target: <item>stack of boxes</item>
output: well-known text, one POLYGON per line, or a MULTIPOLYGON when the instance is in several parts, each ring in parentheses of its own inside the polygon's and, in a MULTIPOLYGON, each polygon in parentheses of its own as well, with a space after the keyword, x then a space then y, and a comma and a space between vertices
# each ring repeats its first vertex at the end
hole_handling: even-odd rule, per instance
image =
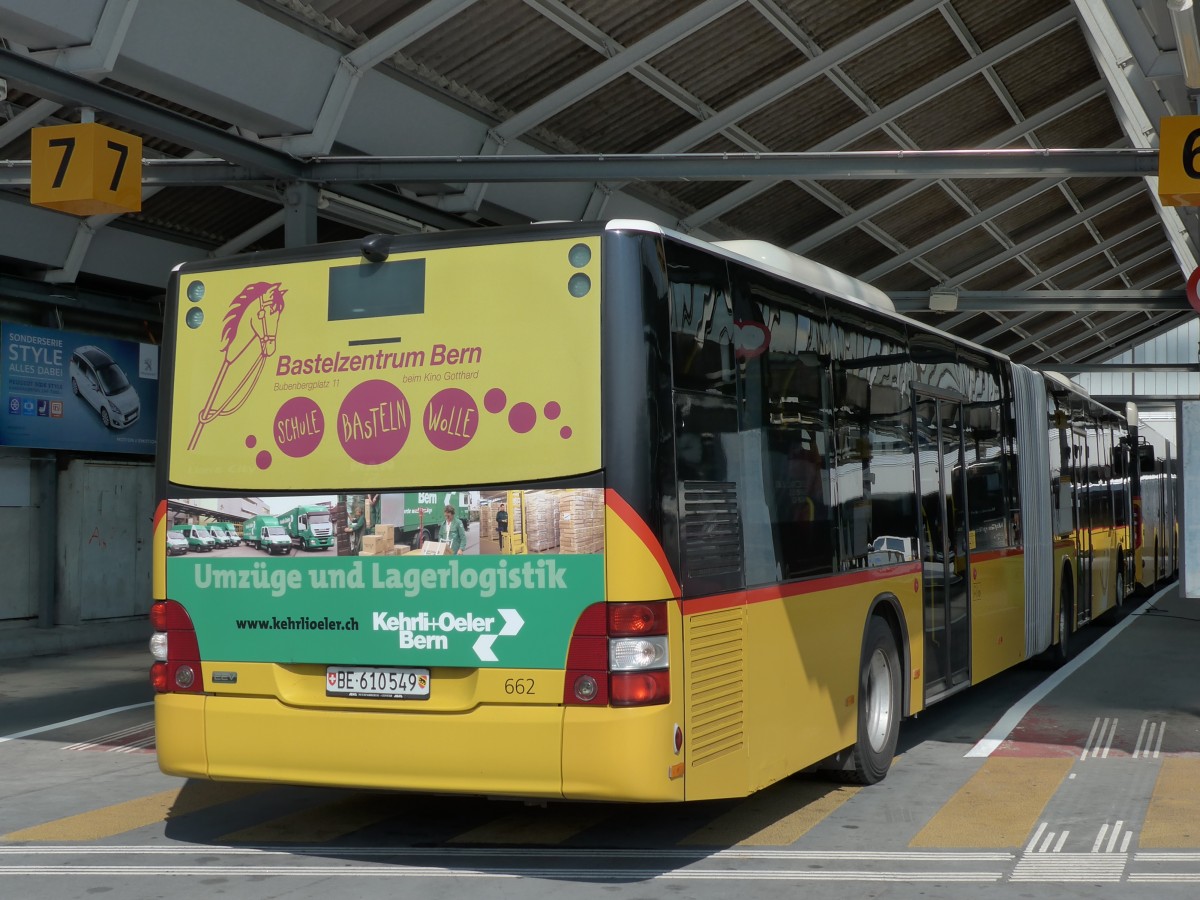
POLYGON ((525 506, 527 551, 532 552, 546 552, 559 546, 559 515, 557 491, 537 491, 525 493, 525 506))
POLYGON ((394 556, 409 553, 409 547, 395 545, 395 526, 387 524, 379 524, 374 527, 373 532, 365 533, 362 540, 362 547, 359 556, 394 556))
POLYGON ((560 552, 574 554, 594 554, 603 552, 604 505, 602 492, 596 489, 560 491, 558 500, 560 552))

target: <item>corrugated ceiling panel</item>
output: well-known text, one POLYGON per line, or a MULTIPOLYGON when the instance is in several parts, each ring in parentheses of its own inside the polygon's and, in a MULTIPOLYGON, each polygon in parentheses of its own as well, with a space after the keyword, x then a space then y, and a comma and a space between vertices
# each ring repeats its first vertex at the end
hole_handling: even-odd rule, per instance
POLYGON ((1059 289, 1079 288, 1085 285, 1090 285, 1093 281, 1111 271, 1111 263, 1105 253, 1097 251, 1096 255, 1054 277, 1054 284, 1059 289))
POLYGON ((865 115, 859 106, 855 103, 828 78, 822 76, 811 80, 738 123, 747 133, 773 150, 780 152, 799 152, 810 148, 862 119, 865 115))
POLYGON ((600 63, 603 57, 526 4, 497 0, 481 0, 404 48, 404 56, 419 66, 427 68, 468 94, 484 98, 502 110, 519 111, 600 63))
POLYGON ((280 204, 222 187, 163 188, 144 200, 141 212, 129 215, 127 220, 164 232, 181 235, 201 246, 217 247, 277 212, 280 208, 280 204))
POLYGON ((804 0, 776 0, 778 6, 786 12, 799 27, 823 49, 828 50, 882 18, 904 7, 910 0, 839 0, 835 2, 804 0))
POLYGON ((1013 124, 1012 118, 982 75, 977 75, 898 118, 896 123, 923 149, 943 149, 974 148, 982 145, 995 135, 1013 124))
POLYGON ((924 271, 912 264, 906 264, 875 279, 872 283, 886 292, 903 291, 919 291, 928 290, 936 286, 937 281, 924 271))
POLYGON ((425 6, 428 0, 308 0, 307 5, 323 15, 370 38, 425 6))
POLYGON ((969 213, 939 185, 932 185, 907 200, 902 207, 894 207, 872 218, 872 221, 907 247, 912 247, 942 232, 969 217, 969 213))
POLYGON ((805 191, 790 182, 785 182, 777 185, 721 217, 723 223, 757 239, 766 240, 786 247, 806 237, 813 232, 830 224, 839 218, 837 213, 805 191))
POLYGON ((803 63, 807 57, 750 5, 742 5, 648 60, 652 67, 683 86, 714 109, 721 109, 803 63))
POLYGON ((1158 221, 1157 210, 1148 195, 1139 194, 1092 218, 1092 222, 1104 237, 1111 237, 1124 231, 1138 222, 1149 220, 1158 221))
POLYGON ((975 40, 984 51, 1059 10, 1070 5, 1072 0, 1005 0, 999 3, 994 0, 953 0, 952 6, 967 26, 975 40))
POLYGON ((981 210, 986 210, 1037 182, 1033 179, 962 179, 955 182, 955 187, 966 196, 981 210))
POLYGON ((1128 142, 1114 114, 1101 85, 1097 84, 1098 93, 1095 98, 1074 110, 1037 129, 1036 134, 1044 147, 1093 147, 1128 146, 1128 142))
POLYGON ((1051 267, 1076 255, 1096 247, 1097 242, 1086 225, 1080 224, 1065 231, 1061 231, 1052 238, 1036 245, 1025 252, 1026 257, 1043 269, 1051 267))
POLYGON ((957 272, 965 271, 970 268, 1004 249, 997 239, 982 227, 976 227, 965 234, 924 254, 924 258, 938 269, 952 276, 957 272))
POLYGON ((997 63, 993 68, 1023 114, 1028 117, 1097 80, 1099 76, 1091 54, 1081 31, 1076 27, 1063 27, 1004 60, 997 63), (1054 59, 1054 66, 1046 66, 1046 59, 1054 59))
POLYGON ((969 53, 942 16, 924 16, 910 26, 890 36, 861 54, 842 63, 840 67, 881 108, 919 89, 924 84, 969 59, 969 53))
POLYGON ((575 12, 610 36, 623 46, 628 47, 700 4, 704 0, 655 0, 649 3, 617 2, 610 0, 563 0, 563 6, 575 12))
MULTIPOLYGON (((966 290, 1002 290, 1027 280, 1032 274, 1029 268, 1018 259, 1009 259, 1001 262, 974 278, 962 284, 961 287, 966 290)), ((976 259, 974 263, 982 263, 983 259, 976 259)), ((962 270, 969 268, 963 265, 962 270)), ((987 254, 989 258, 995 254, 987 254)))
POLYGON ((993 220, 997 226, 1010 236, 1014 243, 1018 243, 1033 235, 1044 231, 1056 222, 1070 218, 1075 212, 1060 188, 1055 187, 998 216, 993 220))
POLYGON ((815 256, 825 264, 850 274, 854 274, 874 267, 893 257, 893 252, 861 229, 856 229, 839 237, 836 241, 830 242, 817 249, 815 256))
POLYGON ((657 92, 630 75, 624 75, 545 122, 545 128, 561 135, 578 148, 591 152, 624 153, 650 152, 668 139, 696 122, 693 117, 657 92))

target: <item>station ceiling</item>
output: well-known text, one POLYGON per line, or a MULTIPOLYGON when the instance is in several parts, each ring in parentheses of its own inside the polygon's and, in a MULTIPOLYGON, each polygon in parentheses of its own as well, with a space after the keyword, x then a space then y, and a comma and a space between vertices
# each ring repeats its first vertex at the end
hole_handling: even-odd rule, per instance
POLYGON ((1158 130, 1161 117, 1194 113, 1165 0, 308 0, 0 0, 0 74, 8 87, 0 108, 0 296, 52 306, 60 321, 83 318, 154 319, 170 269, 180 262, 316 240, 549 219, 644 218, 709 239, 752 238, 773 242, 879 286, 905 313, 1039 367, 1089 367, 1191 320, 1185 282, 1197 263, 1195 210, 1161 205, 1156 191, 1158 130), (141 212, 81 219, 29 204, 30 129, 89 117, 143 137, 147 161, 141 212))

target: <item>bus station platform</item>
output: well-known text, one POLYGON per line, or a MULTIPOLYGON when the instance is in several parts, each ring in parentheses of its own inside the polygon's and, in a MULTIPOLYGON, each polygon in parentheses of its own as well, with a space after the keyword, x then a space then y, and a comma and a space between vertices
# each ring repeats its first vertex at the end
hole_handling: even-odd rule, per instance
POLYGON ((289 871, 331 857, 350 872, 389 861, 391 877, 433 866, 483 877, 538 877, 535 868, 553 864, 556 879, 595 873, 597 853, 627 882, 695 877, 702 884, 719 870, 723 880, 792 880, 846 890, 844 882, 973 883, 1013 897, 1031 883, 1091 885, 1088 896, 1125 896, 1154 883, 1155 896, 1195 896, 1200 870, 1200 601, 1183 599, 1173 583, 1083 630, 1076 657, 1059 670, 1033 660, 935 705, 902 726, 900 751, 886 780, 862 789, 802 773, 744 799, 677 806, 521 803, 276 786, 215 784, 164 777, 155 765, 147 652, 143 642, 0 663, 0 880, 69 855, 76 865, 112 867, 122 862, 187 875, 180 861, 145 858, 149 851, 209 856, 236 868, 249 849, 271 854, 270 865, 289 871))

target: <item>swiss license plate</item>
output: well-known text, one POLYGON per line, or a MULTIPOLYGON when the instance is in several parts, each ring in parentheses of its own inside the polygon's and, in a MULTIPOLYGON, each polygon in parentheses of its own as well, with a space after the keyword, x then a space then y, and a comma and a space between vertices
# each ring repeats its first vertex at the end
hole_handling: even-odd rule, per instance
POLYGON ((430 677, 428 669, 414 668, 328 666, 326 678, 326 695, 339 697, 387 699, 428 699, 430 692, 430 677))

